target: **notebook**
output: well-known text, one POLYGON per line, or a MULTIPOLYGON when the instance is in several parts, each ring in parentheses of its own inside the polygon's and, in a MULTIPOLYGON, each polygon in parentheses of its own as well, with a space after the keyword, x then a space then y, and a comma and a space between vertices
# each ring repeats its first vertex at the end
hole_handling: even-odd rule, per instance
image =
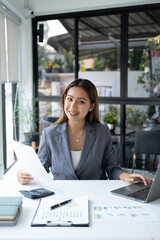
POLYGON ((159 185, 160 179, 160 166, 157 171, 154 179, 151 183, 146 186, 145 186, 143 182, 134 183, 129 185, 125 187, 119 188, 111 191, 111 193, 119 196, 128 198, 134 200, 143 202, 147 203, 159 198, 160 198, 160 189, 159 185))
POLYGON ((22 205, 22 197, 14 197, 6 196, 4 197, 0 197, 0 226, 3 226, 16 225, 17 221, 21 211, 22 205))

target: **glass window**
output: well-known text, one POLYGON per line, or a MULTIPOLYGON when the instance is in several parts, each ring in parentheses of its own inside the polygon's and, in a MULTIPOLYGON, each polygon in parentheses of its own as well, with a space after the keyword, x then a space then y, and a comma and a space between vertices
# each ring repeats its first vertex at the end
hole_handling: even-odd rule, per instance
POLYGON ((40 133, 42 132, 43 128, 48 126, 55 122, 60 116, 61 114, 61 106, 60 102, 52 102, 40 101, 39 104, 39 119, 40 133))
MULTIPOLYGON (((133 158, 133 151, 135 135, 136 131, 145 130, 143 131, 148 131, 152 129, 156 129, 159 128, 160 124, 160 107, 158 106, 154 106, 136 105, 126 105, 126 129, 134 131, 134 133, 130 135, 127 135, 125 139, 125 167, 130 168, 132 168, 133 158)), ((143 162, 144 162, 143 156, 142 155, 136 167, 136 168, 141 169, 147 169, 148 171, 148 165, 144 166, 143 162)))
POLYGON ((120 105, 106 104, 99 104, 99 115, 100 121, 102 124, 106 124, 109 128, 111 133, 112 138, 112 142, 115 149, 118 162, 122 163, 123 164, 121 159, 120 156, 120 152, 121 152, 120 148, 121 140, 121 136, 122 136, 120 132, 120 105))
POLYGON ((38 67, 39 71, 38 86, 38 96, 40 119, 40 128, 43 129, 44 125, 54 123, 61 113, 61 105, 60 101, 62 93, 67 85, 75 79, 75 75, 82 78, 91 80, 97 88, 99 99, 99 115, 101 123, 106 124, 107 120, 115 123, 114 126, 109 126, 111 131, 112 139, 117 152, 117 158, 123 167, 131 166, 127 159, 132 159, 132 151, 135 132, 141 129, 149 129, 159 122, 155 119, 159 113, 159 109, 157 101, 160 94, 160 64, 159 44, 160 26, 159 24, 160 8, 154 9, 147 6, 135 12, 120 10, 117 14, 109 12, 105 10, 98 15, 98 11, 92 12, 92 17, 89 13, 80 14, 77 18, 77 14, 73 14, 71 19, 64 14, 64 19, 60 14, 60 18, 54 19, 37 23, 44 25, 44 38, 43 43, 37 42, 38 46, 38 67), (66 57, 69 56, 73 64, 71 68, 66 69, 66 57), (147 106, 148 101, 150 101, 148 105, 153 105, 153 106, 147 106), (123 28, 128 25, 128 29, 123 28))
POLYGON ((4 123, 5 131, 6 135, 4 137, 5 141, 6 140, 4 144, 6 146, 4 150, 6 156, 5 169, 5 170, 9 168, 15 161, 15 160, 12 147, 12 140, 15 139, 17 140, 18 136, 17 135, 17 127, 15 124, 15 119, 14 104, 16 93, 16 86, 17 84, 10 83, 6 83, 2 86, 4 86, 4 95, 2 95, 6 98, 4 99, 5 105, 3 109, 4 114, 5 112, 4 118, 3 118, 5 122, 4 123))
POLYGON ((117 128, 120 124, 120 105, 106 104, 101 104, 103 103, 99 104, 99 116, 100 122, 105 124, 110 123, 114 123, 117 128), (109 117, 111 118, 105 118, 106 114, 109 114, 107 113, 111 113, 114 115, 109 117))
POLYGON ((136 105, 126 105, 126 128, 129 129, 136 130, 134 131, 141 130, 149 130, 156 127, 159 127, 160 121, 160 110, 159 106, 154 106, 136 105))
POLYGON ((70 82, 74 80, 74 65, 75 67, 74 58, 75 60, 74 51, 74 19, 66 19, 60 20, 56 19, 54 20, 50 20, 42 22, 39 22, 39 26, 42 25, 44 26, 44 33, 43 42, 38 42, 38 72, 39 70, 38 79, 38 93, 39 97, 48 96, 61 96, 65 88, 70 82))
POLYGON ((120 97, 120 43, 121 45, 120 39, 121 35, 120 28, 121 21, 120 15, 116 15, 100 16, 94 17, 80 18, 78 23, 79 33, 78 45, 79 51, 79 77, 88 79, 92 81, 96 85, 98 92, 99 96, 112 97, 120 97))
POLYGON ((160 97, 160 47, 159 43, 160 35, 160 27, 159 22, 160 10, 143 12, 129 13, 129 39, 128 44, 129 48, 128 57, 129 55, 128 70, 128 97, 138 97, 143 98, 160 97))

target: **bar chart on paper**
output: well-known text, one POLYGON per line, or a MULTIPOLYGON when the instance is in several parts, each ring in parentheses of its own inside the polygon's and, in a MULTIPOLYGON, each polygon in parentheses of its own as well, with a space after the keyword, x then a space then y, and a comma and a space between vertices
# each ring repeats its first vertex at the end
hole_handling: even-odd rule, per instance
POLYGON ((134 222, 147 222, 158 221, 159 219, 158 217, 151 207, 152 206, 150 206, 146 204, 135 204, 131 205, 115 204, 110 204, 98 203, 92 205, 92 218, 93 222, 129 222, 127 221, 134 222))

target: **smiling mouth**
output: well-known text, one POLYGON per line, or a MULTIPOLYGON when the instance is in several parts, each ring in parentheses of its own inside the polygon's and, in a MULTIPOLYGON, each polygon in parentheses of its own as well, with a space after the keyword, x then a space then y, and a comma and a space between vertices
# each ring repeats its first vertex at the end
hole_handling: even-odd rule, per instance
POLYGON ((78 113, 74 113, 70 111, 69 110, 69 114, 72 116, 74 116, 78 115, 78 113))

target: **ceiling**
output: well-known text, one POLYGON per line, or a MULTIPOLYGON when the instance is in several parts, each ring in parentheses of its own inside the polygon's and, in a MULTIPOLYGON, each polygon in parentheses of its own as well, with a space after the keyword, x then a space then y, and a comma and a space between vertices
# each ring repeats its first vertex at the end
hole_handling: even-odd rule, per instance
MULTIPOLYGON (((120 27, 121 19, 121 14, 111 15, 95 16, 93 17, 79 18, 78 26, 79 32, 79 50, 80 56, 85 56, 96 55, 102 54, 111 49, 115 49, 120 47, 121 31, 121 25, 120 27)), ((155 11, 138 12, 129 14, 129 20, 128 18, 129 25, 128 29, 129 47, 144 47, 147 42, 147 39, 152 38, 160 34, 160 10, 153 10, 155 11)), ((53 37, 48 38, 48 44, 53 47, 57 52, 61 48, 70 49, 70 48, 74 49, 74 41, 75 37, 74 30, 74 20, 74 18, 68 19, 59 20, 69 33, 53 37)))

